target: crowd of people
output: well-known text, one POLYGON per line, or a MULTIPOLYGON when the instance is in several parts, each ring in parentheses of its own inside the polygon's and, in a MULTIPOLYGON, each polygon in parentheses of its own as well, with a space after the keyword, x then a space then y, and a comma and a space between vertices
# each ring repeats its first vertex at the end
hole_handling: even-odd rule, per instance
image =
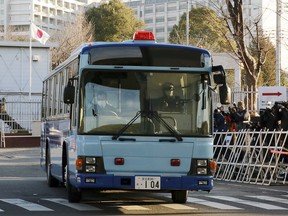
MULTIPOLYGON (((225 112, 224 108, 221 104, 217 104, 217 107, 214 111, 214 132, 220 132, 229 131, 233 132, 243 130, 253 129, 253 130, 276 131, 288 131, 288 102, 276 102, 273 104, 270 102, 268 102, 266 108, 260 110, 259 116, 255 121, 251 121, 250 115, 248 111, 245 107, 244 101, 239 101, 237 105, 234 102, 233 106, 229 107, 227 112, 225 112)), ((286 139, 284 133, 280 138, 280 142, 285 142, 284 148, 288 149, 288 139, 286 139)), ((270 139, 272 135, 268 133, 264 145, 269 145, 270 139)), ((216 134, 214 141, 217 141, 221 136, 221 134, 216 134)), ((288 162, 288 157, 283 155, 284 162, 288 162)))
POLYGON ((239 101, 237 105, 234 103, 232 104, 234 105, 228 108, 228 112, 225 112, 224 108, 221 104, 217 104, 217 108, 214 111, 214 131, 237 131, 248 128, 250 124, 250 115, 246 108, 245 109, 245 105, 243 101, 239 101))
POLYGON ((248 111, 245 107, 244 101, 239 101, 237 105, 234 102, 232 106, 228 107, 228 111, 226 112, 221 104, 217 104, 217 108, 214 111, 214 131, 238 131, 244 129, 249 129, 266 130, 270 131, 279 130, 288 131, 288 102, 276 102, 273 104, 270 102, 268 102, 266 108, 260 110, 259 117, 252 121, 251 120, 250 115, 248 111))

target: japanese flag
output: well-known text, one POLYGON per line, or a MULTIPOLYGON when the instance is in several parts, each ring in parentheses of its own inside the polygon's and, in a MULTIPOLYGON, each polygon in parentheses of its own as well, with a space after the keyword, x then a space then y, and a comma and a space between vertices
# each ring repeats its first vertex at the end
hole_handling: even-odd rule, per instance
POLYGON ((31 35, 33 39, 38 40, 41 44, 45 44, 46 42, 49 38, 50 37, 49 34, 44 31, 38 27, 33 23, 31 23, 31 35))

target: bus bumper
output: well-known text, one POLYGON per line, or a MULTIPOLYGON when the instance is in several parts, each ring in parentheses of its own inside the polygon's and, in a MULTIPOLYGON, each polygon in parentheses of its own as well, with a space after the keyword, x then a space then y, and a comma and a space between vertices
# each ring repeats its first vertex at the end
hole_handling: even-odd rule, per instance
MULTIPOLYGON (((89 188, 100 189, 113 189, 134 190, 139 190, 135 185, 135 176, 126 176, 104 175, 99 175, 77 174, 75 181, 75 187, 81 189, 89 188)), ((177 177, 165 176, 161 176, 160 179, 161 184, 159 188, 151 189, 154 190, 199 190, 208 191, 212 190, 213 186, 213 176, 185 176, 177 177)))

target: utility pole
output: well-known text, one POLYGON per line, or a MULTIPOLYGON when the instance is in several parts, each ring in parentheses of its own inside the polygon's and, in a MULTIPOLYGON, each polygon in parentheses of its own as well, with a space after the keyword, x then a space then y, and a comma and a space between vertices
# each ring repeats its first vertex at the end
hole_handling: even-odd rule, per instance
POLYGON ((280 80, 281 62, 281 12, 282 14, 281 7, 281 2, 280 0, 276 0, 276 85, 279 86, 281 85, 280 80))

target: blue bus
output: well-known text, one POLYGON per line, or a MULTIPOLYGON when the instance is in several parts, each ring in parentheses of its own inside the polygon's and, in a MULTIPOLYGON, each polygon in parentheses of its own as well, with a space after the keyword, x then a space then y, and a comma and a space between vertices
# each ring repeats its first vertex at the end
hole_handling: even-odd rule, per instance
POLYGON ((216 166, 213 160, 212 113, 212 92, 217 88, 222 104, 228 104, 230 100, 230 90, 227 84, 225 72, 222 66, 213 66, 211 54, 207 50, 190 46, 156 43, 153 32, 140 31, 134 34, 133 40, 121 42, 95 42, 85 44, 73 52, 69 58, 51 72, 43 82, 42 119, 41 130, 41 166, 46 173, 48 186, 56 187, 62 184, 66 186, 69 202, 80 202, 85 190, 126 190, 167 192, 171 193, 172 201, 176 203, 183 203, 187 201, 188 191, 194 190, 210 191, 213 187, 213 176, 216 166))

